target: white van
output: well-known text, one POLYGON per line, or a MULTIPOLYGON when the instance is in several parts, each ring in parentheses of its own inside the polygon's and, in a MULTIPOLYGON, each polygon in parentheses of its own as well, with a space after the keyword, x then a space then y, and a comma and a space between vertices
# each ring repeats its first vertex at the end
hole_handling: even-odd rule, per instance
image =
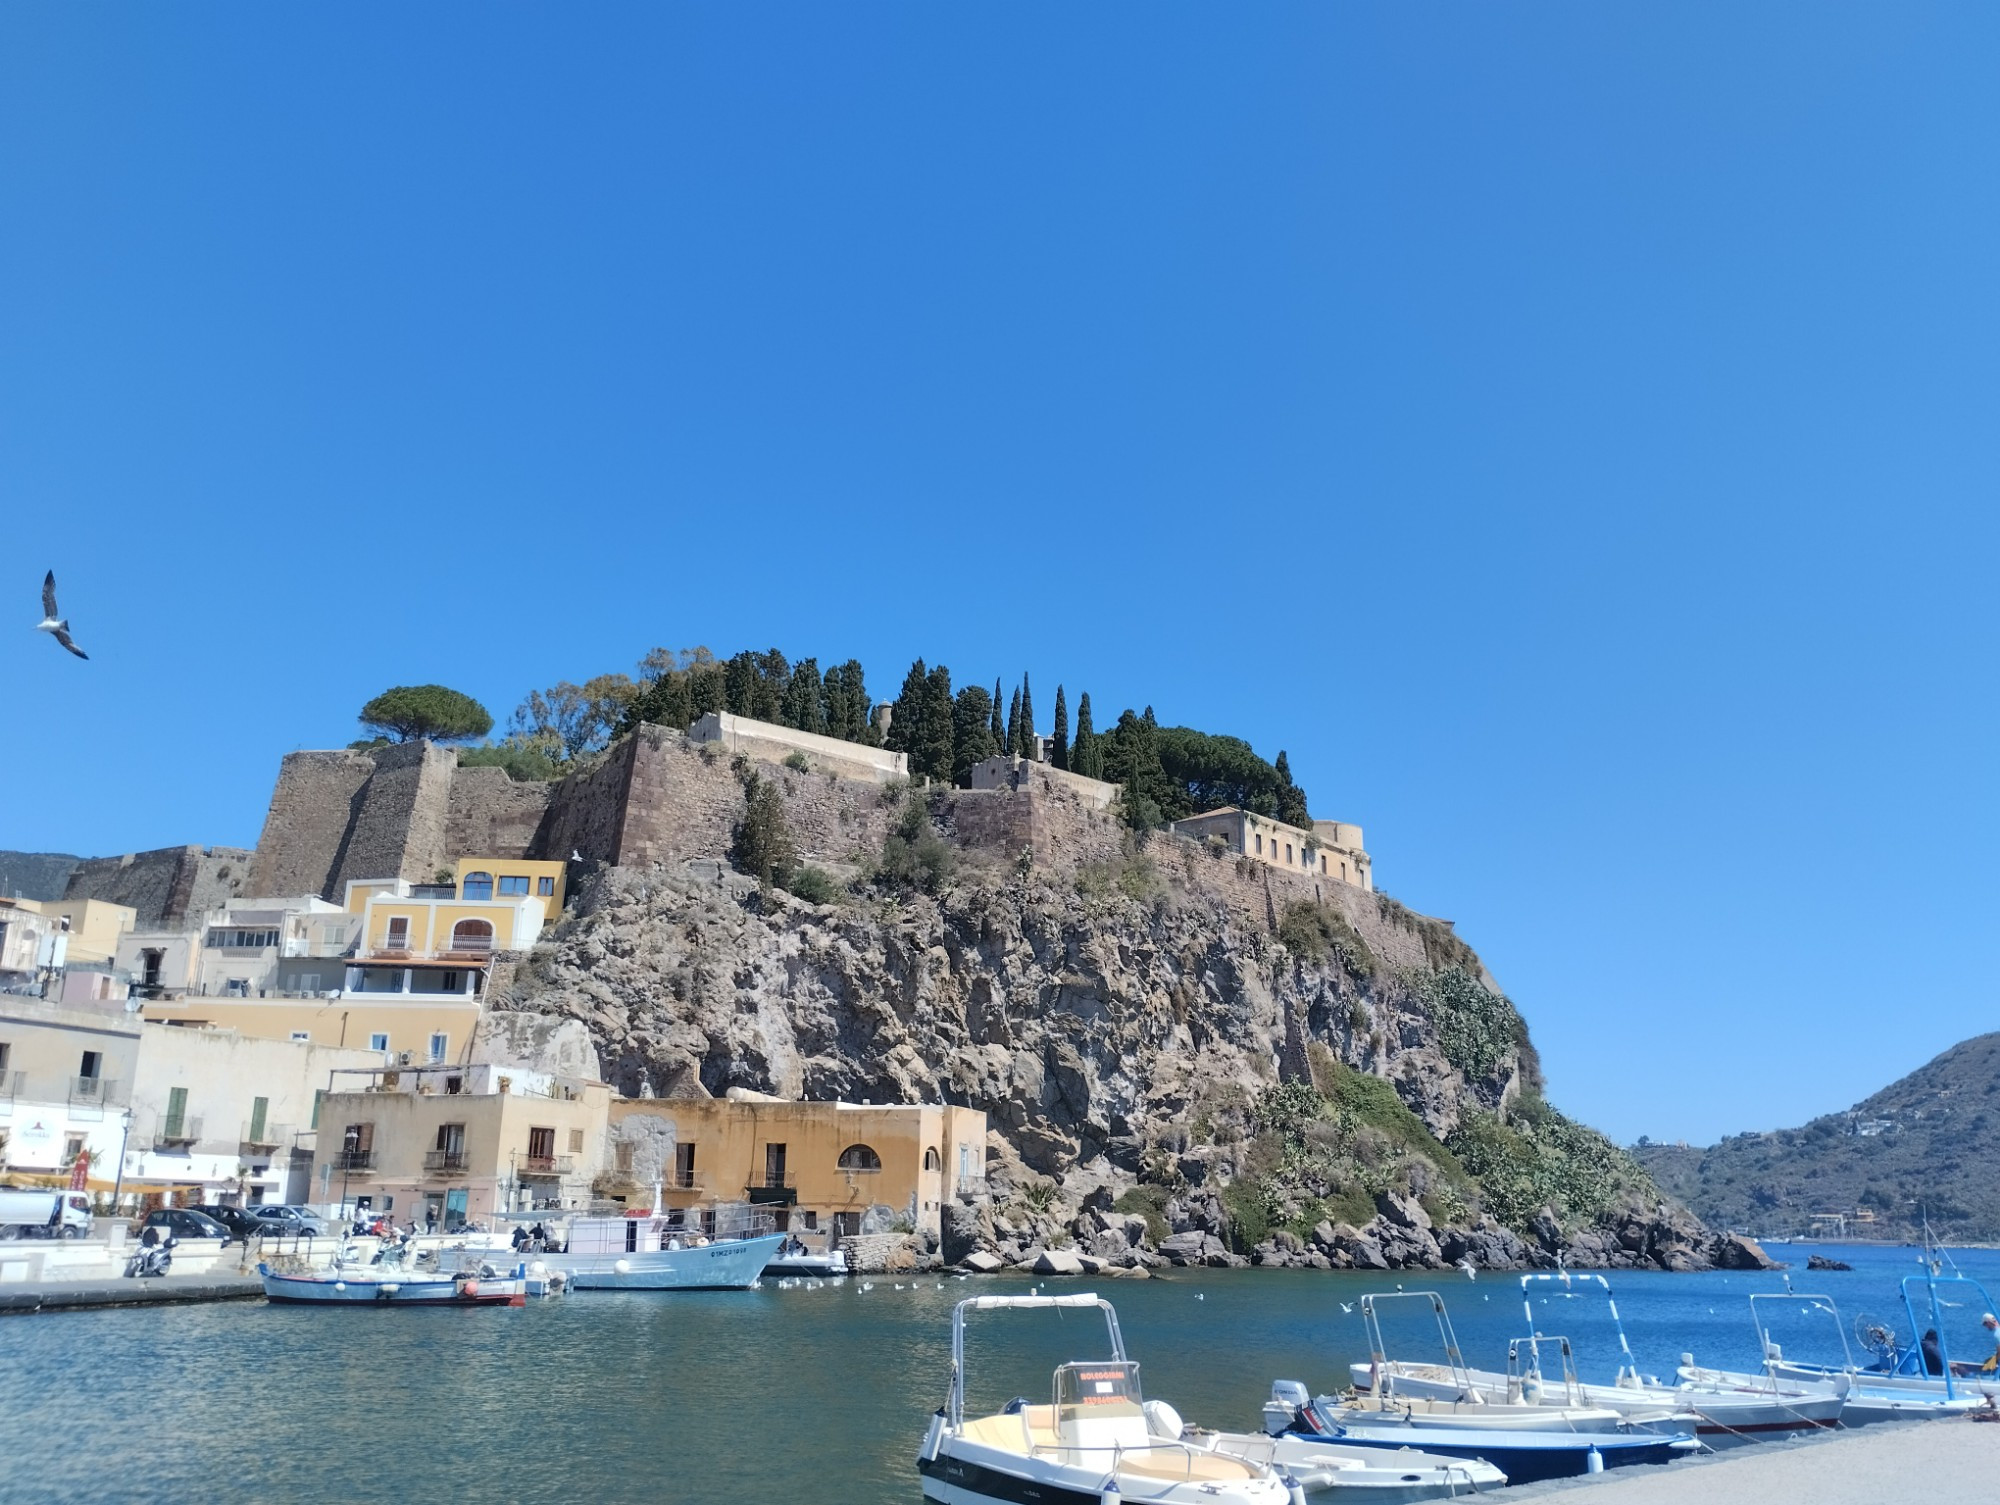
POLYGON ((75 1239, 87 1236, 94 1222, 89 1199, 84 1193, 66 1190, 34 1190, 0 1189, 0 1240, 27 1237, 52 1237, 75 1239))

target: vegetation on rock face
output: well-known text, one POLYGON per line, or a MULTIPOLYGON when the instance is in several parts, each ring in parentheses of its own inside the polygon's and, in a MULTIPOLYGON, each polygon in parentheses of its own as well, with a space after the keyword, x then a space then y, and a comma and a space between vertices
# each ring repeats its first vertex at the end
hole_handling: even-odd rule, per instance
POLYGON ((1600 1133, 1570 1120, 1535 1095, 1525 1093, 1500 1113, 1470 1112, 1449 1139, 1450 1147, 1468 1173, 1479 1181, 1482 1204, 1507 1226, 1526 1230, 1543 1206, 1549 1207, 1564 1226, 1591 1222, 1628 1200, 1658 1201, 1658 1190, 1634 1161, 1600 1133))
POLYGON ((493 718, 479 702, 460 692, 438 684, 393 687, 372 698, 361 709, 358 719, 365 728, 398 741, 425 739, 442 742, 462 741, 485 736, 492 729, 493 718))
POLYGON ((1528 1038, 1525 1023, 1508 998, 1488 990, 1456 965, 1441 971, 1426 971, 1411 978, 1412 985, 1423 999, 1435 1024, 1446 1059, 1471 1078, 1485 1078, 1513 1056, 1528 1038))
POLYGON ((754 772, 746 772, 743 780, 746 803, 745 815, 736 829, 731 861, 738 870, 769 886, 788 887, 796 862, 796 852, 777 787, 754 772))
POLYGON ((913 790, 906 795, 896 823, 885 837, 875 871, 878 879, 893 885, 927 893, 934 892, 950 877, 955 865, 954 853, 939 834, 931 818, 927 803, 920 792, 913 790))
POLYGON ((1298 958, 1315 966, 1332 959, 1349 974, 1362 979, 1375 977, 1378 967, 1373 953, 1339 907, 1322 902, 1295 901, 1287 906, 1279 922, 1278 937, 1298 958))

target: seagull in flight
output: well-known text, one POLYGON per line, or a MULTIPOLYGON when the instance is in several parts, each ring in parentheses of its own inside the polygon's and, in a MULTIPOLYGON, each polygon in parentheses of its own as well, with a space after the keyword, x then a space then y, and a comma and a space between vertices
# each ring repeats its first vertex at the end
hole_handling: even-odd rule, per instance
POLYGON ((1456 1268, 1462 1271, 1468 1279, 1476 1279, 1478 1272, 1476 1265, 1467 1257, 1462 1257, 1456 1264, 1456 1268))
POLYGON ((46 574, 42 589, 42 602, 45 619, 37 625, 37 630, 51 633, 62 647, 81 659, 88 659, 88 655, 76 645, 69 633, 69 622, 59 617, 53 571, 46 574))

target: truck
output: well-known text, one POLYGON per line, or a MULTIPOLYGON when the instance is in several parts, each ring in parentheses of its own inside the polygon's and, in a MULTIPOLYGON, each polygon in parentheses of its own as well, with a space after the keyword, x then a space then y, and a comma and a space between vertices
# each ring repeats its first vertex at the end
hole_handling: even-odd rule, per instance
POLYGON ((82 1238, 90 1232, 93 1222, 89 1198, 83 1193, 70 1190, 0 1188, 0 1239, 43 1237, 70 1239, 82 1238))

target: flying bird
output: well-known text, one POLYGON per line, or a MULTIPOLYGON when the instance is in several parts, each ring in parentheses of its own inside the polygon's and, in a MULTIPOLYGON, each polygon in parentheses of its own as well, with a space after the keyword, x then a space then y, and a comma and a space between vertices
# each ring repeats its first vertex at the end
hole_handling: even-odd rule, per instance
POLYGON ((1478 1271, 1476 1265, 1467 1257, 1463 1257, 1456 1264, 1456 1268, 1464 1272, 1468 1279, 1476 1279, 1478 1271))
POLYGON ((88 655, 76 645, 69 634, 69 621, 59 618, 53 570, 46 573, 42 589, 42 602, 45 619, 37 625, 37 630, 51 633, 62 647, 81 659, 88 659, 88 655))

